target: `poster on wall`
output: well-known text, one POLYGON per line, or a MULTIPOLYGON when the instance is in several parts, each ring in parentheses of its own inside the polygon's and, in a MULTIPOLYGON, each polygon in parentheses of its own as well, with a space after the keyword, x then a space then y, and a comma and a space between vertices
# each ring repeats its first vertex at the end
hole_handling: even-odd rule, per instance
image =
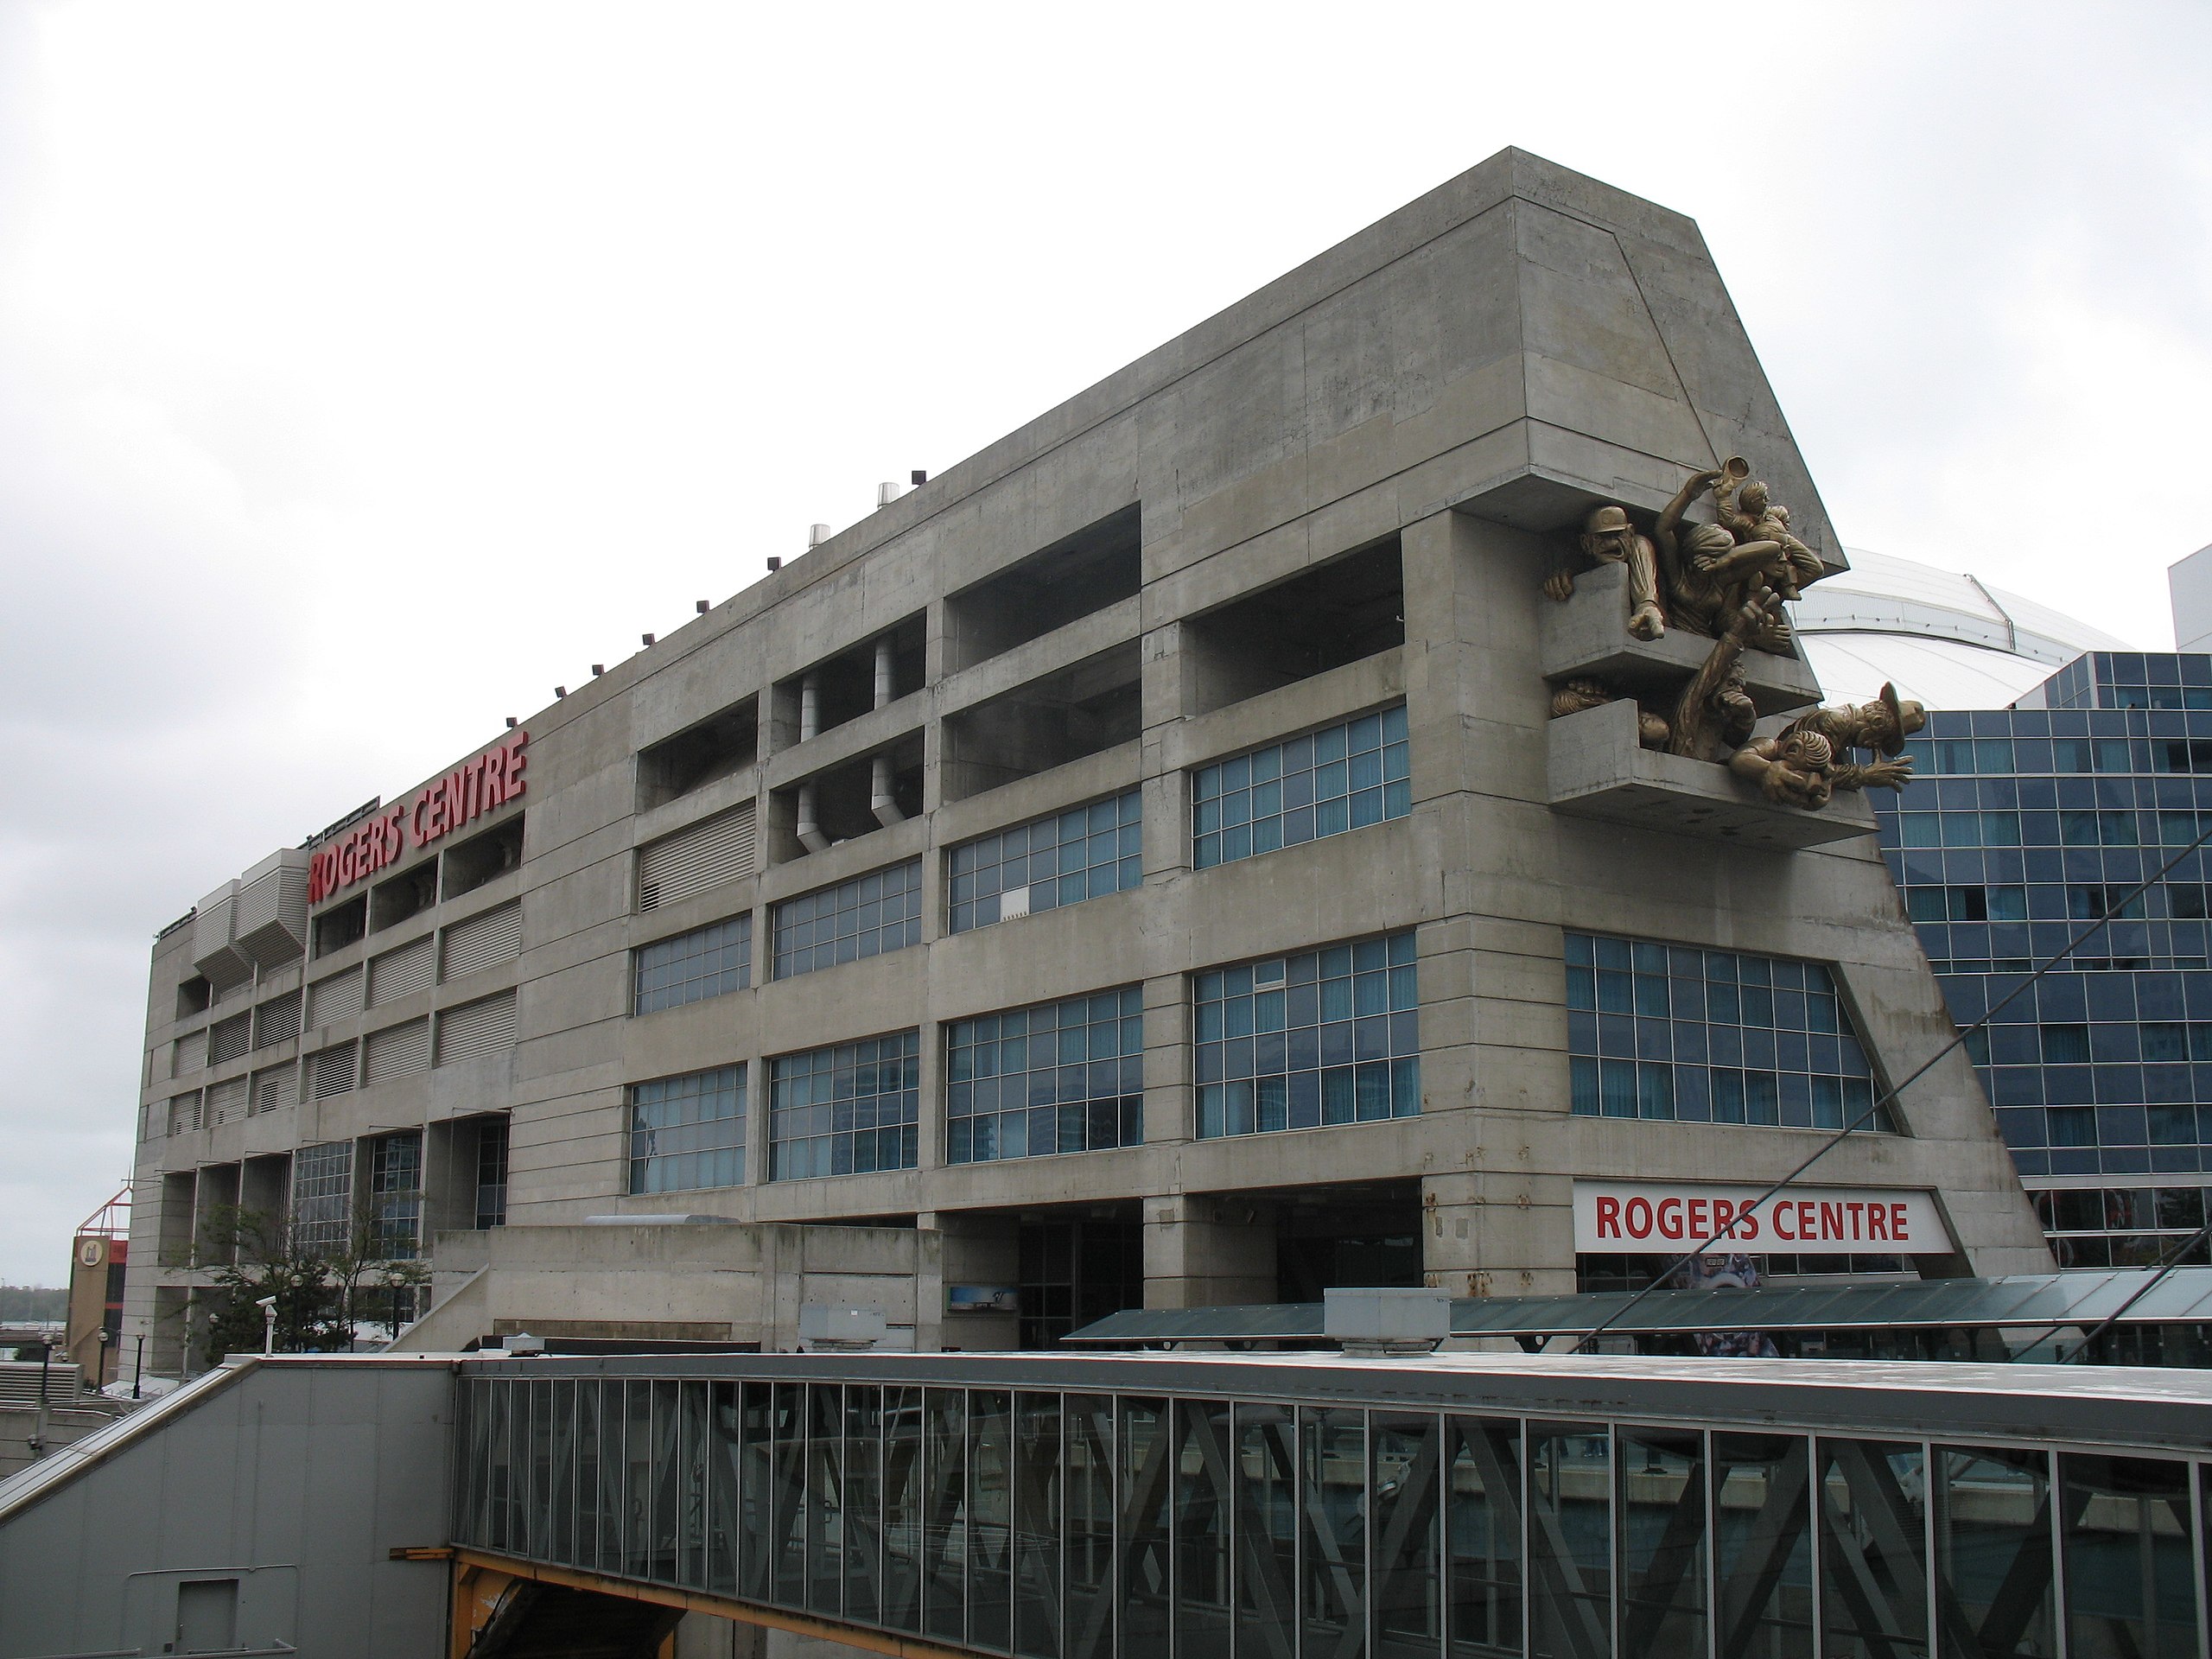
POLYGON ((1015 1287, 952 1285, 946 1287, 948 1312, 951 1313, 984 1313, 1018 1314, 1020 1311, 1019 1292, 1015 1287))

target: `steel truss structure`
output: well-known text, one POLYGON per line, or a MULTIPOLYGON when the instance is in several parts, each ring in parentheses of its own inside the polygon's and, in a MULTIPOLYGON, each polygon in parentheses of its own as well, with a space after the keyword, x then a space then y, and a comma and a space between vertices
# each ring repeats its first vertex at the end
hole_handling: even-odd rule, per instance
POLYGON ((1185 1356, 1102 1359, 740 1356, 714 1359, 487 1362, 461 1368, 454 1542, 470 1549, 715 1599, 950 1648, 1038 1659, 2205 1659, 2204 1504, 2212 1464, 2212 1385, 2172 1373, 2071 1373, 1974 1366, 1633 1360, 1365 1363, 1185 1356))

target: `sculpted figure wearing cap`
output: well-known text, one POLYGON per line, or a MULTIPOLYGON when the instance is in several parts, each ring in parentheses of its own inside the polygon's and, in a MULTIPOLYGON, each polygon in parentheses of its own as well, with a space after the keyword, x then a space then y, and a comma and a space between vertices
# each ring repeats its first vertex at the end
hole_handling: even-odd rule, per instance
POLYGON ((1893 683, 1885 683, 1877 699, 1863 704, 1820 708, 1790 722, 1784 734, 1801 732, 1818 734, 1828 741, 1840 756, 1835 771, 1838 787, 1901 787, 1910 778, 1911 760, 1897 759, 1906 740, 1926 725, 1924 705, 1898 697, 1893 683), (1840 760, 1843 750, 1860 748, 1874 750, 1883 758, 1866 766, 1840 760))
MULTIPOLYGON (((1652 542, 1636 530, 1624 509, 1614 504, 1596 507, 1586 518, 1580 540, 1580 550, 1594 563, 1625 564, 1630 573, 1630 612, 1626 625, 1631 637, 1649 641, 1663 636, 1667 619, 1661 606, 1656 551, 1652 542)), ((1573 591, 1573 573, 1560 569, 1548 579, 1543 591, 1553 600, 1565 601, 1573 591)))

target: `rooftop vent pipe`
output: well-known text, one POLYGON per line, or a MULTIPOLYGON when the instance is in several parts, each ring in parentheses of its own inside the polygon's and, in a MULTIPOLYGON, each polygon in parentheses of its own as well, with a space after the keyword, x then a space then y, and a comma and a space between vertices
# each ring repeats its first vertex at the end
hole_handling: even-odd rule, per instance
POLYGON ((893 480, 879 483, 877 504, 879 509, 893 504, 904 493, 904 488, 893 480))
POLYGON ((817 785, 810 781, 800 785, 798 792, 796 831, 798 837, 810 854, 827 851, 831 844, 818 824, 817 785))
POLYGON ((810 526, 808 544, 810 550, 826 542, 832 535, 831 526, 824 523, 816 523, 810 526))
POLYGON ((906 816, 896 804, 893 793, 893 777, 891 756, 887 753, 878 753, 873 760, 870 809, 880 823, 887 827, 904 821, 906 816))

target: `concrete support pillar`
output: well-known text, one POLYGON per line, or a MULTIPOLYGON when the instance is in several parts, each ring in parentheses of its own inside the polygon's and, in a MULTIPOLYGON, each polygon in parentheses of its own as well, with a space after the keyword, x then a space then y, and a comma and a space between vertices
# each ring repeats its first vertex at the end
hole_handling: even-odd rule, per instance
POLYGON ((1277 1298, 1275 1216, 1267 1203, 1246 1198, 1185 1194, 1143 1199, 1145 1306, 1150 1309, 1273 1302, 1277 1298))
MULTIPOLYGON (((1014 1313, 954 1309, 950 1299, 956 1290, 982 1287, 1018 1287, 1020 1276, 1020 1234, 1018 1223, 1010 1216, 929 1212, 918 1217, 918 1225, 935 1231, 938 1238, 938 1281, 932 1306, 940 1317, 940 1348, 944 1351, 995 1351, 1017 1349, 1020 1344, 1019 1316, 1014 1313)), ((918 1347, 922 1321, 927 1315, 919 1302, 926 1292, 918 1275, 918 1347)))
POLYGON ((1484 1126, 1500 1144, 1481 1149, 1494 1160, 1493 1167, 1423 1177, 1421 1234, 1424 1275, 1427 1284, 1459 1297, 1572 1293, 1574 1287, 1573 1258, 1570 1179, 1534 1175, 1530 1152, 1509 1122, 1492 1117, 1484 1126))

